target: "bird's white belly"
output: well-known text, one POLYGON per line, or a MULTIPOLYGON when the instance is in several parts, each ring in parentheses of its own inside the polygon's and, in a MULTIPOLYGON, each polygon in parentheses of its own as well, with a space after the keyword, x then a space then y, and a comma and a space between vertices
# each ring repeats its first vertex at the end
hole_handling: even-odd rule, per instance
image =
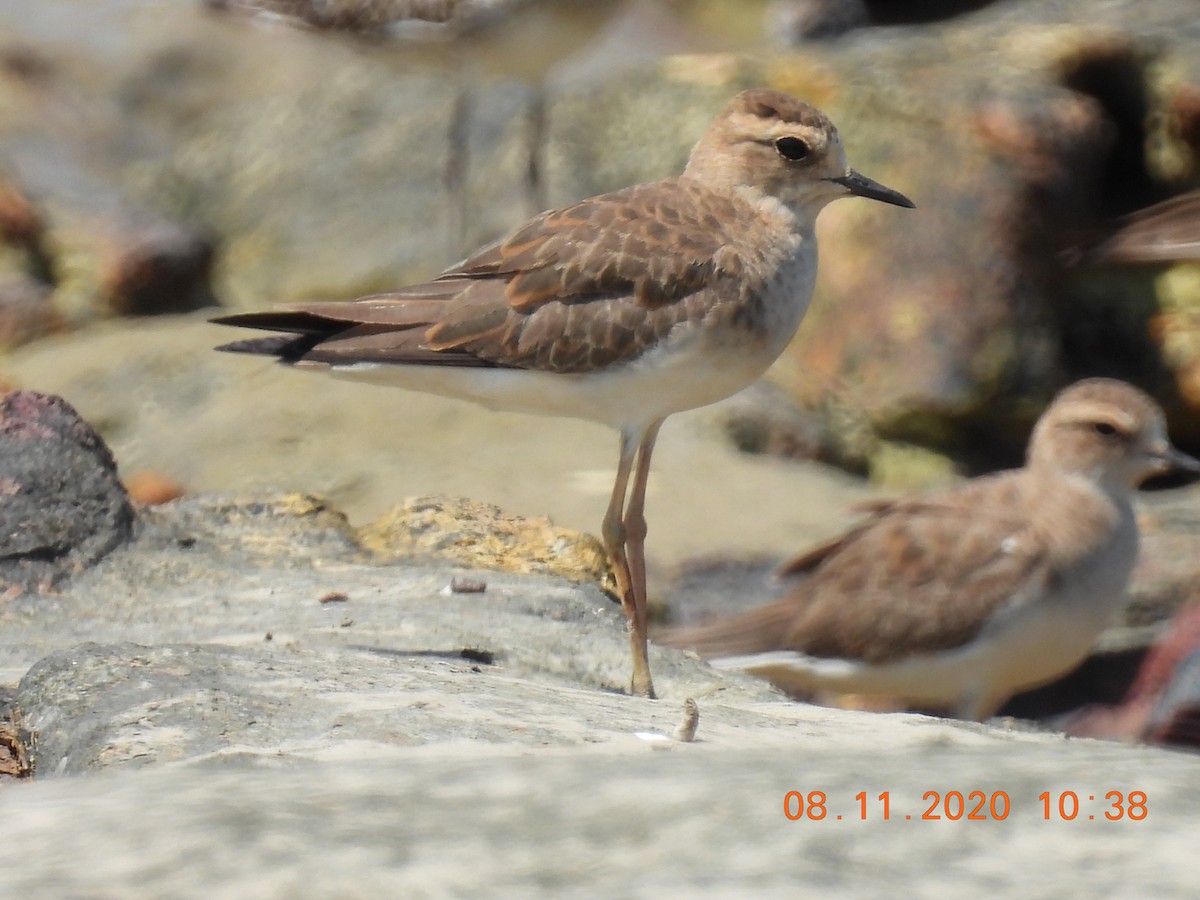
POLYGON ((958 649, 909 657, 886 663, 872 664, 857 660, 817 658, 788 650, 714 661, 724 667, 741 668, 796 688, 887 694, 930 703, 952 703, 976 686, 985 693, 1007 694, 1043 683, 1073 668, 1085 657, 1108 622, 1117 603, 1107 602, 1085 606, 1070 604, 1039 605, 1025 611, 997 633, 988 634, 958 649))
POLYGON ((764 372, 774 358, 750 348, 707 349, 697 346, 672 352, 654 350, 630 363, 588 374, 563 374, 517 369, 395 365, 368 362, 333 368, 330 373, 339 378, 380 385, 400 387, 475 402, 493 409, 587 419, 620 428, 650 423, 677 412, 713 403, 747 387, 764 372))

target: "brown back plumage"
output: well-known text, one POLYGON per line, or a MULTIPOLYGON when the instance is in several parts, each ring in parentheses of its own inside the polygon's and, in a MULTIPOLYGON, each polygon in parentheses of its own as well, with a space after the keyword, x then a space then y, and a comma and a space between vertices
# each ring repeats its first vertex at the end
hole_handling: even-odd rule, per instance
POLYGON ((873 518, 844 535, 807 552, 784 566, 782 573, 800 577, 782 600, 709 625, 669 632, 657 639, 671 646, 692 647, 705 656, 728 656, 790 648, 817 657, 858 659, 877 662, 954 647, 975 636, 989 612, 1041 587, 1049 574, 1048 561, 1023 510, 1027 505, 1023 484, 1015 472, 975 481, 942 494, 878 507, 873 518))
POLYGON ((276 355, 290 362, 343 363, 353 361, 532 368, 562 373, 587 372, 635 357, 688 317, 729 315, 760 288, 774 261, 767 258, 767 244, 730 228, 728 223, 758 218, 752 207, 734 197, 711 193, 689 179, 669 179, 650 185, 635 186, 540 215, 504 241, 484 249, 430 282, 346 303, 303 303, 268 311, 219 317, 214 322, 298 334, 298 338, 282 343, 274 339, 243 341, 220 349, 276 355), (575 314, 584 305, 588 314, 575 314))

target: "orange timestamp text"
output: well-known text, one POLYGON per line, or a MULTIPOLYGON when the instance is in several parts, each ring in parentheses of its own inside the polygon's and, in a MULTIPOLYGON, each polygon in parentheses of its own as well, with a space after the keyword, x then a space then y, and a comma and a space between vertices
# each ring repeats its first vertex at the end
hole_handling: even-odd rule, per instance
MULTIPOLYGON (((891 791, 873 795, 863 790, 854 795, 852 803, 838 810, 826 792, 818 790, 803 791, 792 790, 785 793, 783 800, 784 817, 792 821, 890 820, 895 819, 933 821, 1001 821, 1008 818, 1014 807, 1007 791, 925 791, 921 799, 921 805, 910 814, 893 813, 891 791)), ((1055 792, 1043 791, 1037 798, 1042 819, 1048 821, 1100 820, 1117 821, 1142 821, 1148 817, 1148 797, 1144 791, 1136 790, 1127 792, 1114 790, 1101 794, 1067 790, 1055 792)))

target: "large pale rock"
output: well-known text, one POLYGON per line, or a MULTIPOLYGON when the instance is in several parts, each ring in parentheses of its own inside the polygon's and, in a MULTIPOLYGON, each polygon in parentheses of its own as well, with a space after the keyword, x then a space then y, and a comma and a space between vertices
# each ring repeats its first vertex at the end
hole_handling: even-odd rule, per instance
POLYGON ((806 893, 877 899, 903 892, 931 897, 974 895, 981 890, 1032 896, 1188 896, 1194 884, 1193 850, 1200 833, 1194 811, 1200 799, 1193 756, 1038 736, 988 735, 921 721, 871 731, 844 727, 859 717, 845 714, 824 726, 805 724, 790 729, 791 745, 746 749, 712 741, 684 746, 673 752, 533 749, 473 753, 462 744, 410 750, 397 760, 336 759, 302 766, 281 766, 271 760, 119 772, 100 777, 49 780, 5 791, 2 808, 13 827, 0 848, 8 891, 31 900, 72 895, 203 897, 303 896, 313 898, 468 895, 577 898, 671 892, 711 898, 741 894, 784 898, 806 893), (921 820, 932 801, 925 792, 1007 792, 1012 810, 1004 821, 921 820), (1103 795, 1144 789, 1149 802, 1145 819, 1108 822, 1103 795), (783 797, 792 791, 826 793, 825 819, 785 819, 783 797), (1082 811, 1073 822, 1058 818, 1058 796, 1074 790, 1082 811), (890 819, 882 820, 881 792, 890 794, 890 819), (1051 794, 1051 817, 1043 818, 1043 792, 1051 794), (855 795, 868 795, 865 822, 855 795))
POLYGON ((479 539, 479 523, 495 520, 511 554, 530 543, 535 562, 546 542, 524 538, 548 530, 464 504, 424 501, 374 532, 369 550, 343 516, 312 496, 262 494, 194 497, 141 511, 135 536, 46 596, 9 597, 0 613, 0 778, 33 774, 33 783, 0 790, 0 811, 15 826, 0 847, 7 889, 31 898, 94 893, 200 896, 298 892, 306 896, 477 891, 525 896, 540 889, 558 896, 635 893, 662 878, 702 893, 716 885, 787 895, 800 883, 874 897, 882 871, 916 889, 948 885, 938 861, 953 856, 956 891, 1001 877, 1008 888, 1026 879, 1031 889, 1111 891, 1128 883, 1166 895, 1190 876, 1182 850, 1195 842, 1196 760, 1189 756, 1021 731, 1002 721, 986 726, 913 716, 854 713, 790 703, 761 682, 714 671, 691 654, 651 647, 660 701, 625 696, 629 648, 621 610, 597 585, 472 567, 466 550, 476 544, 490 566, 495 546, 479 539), (1147 816, 1113 824, 1103 820, 1111 790, 1145 793, 1147 816), (965 822, 950 791, 1000 797, 996 822, 965 822), (1038 796, 1075 790, 1088 820, 1065 823, 1038 796), (791 820, 781 814, 789 791, 825 804, 824 815, 791 820), (676 740, 688 698, 700 707, 696 741, 676 740), (871 840, 870 878, 847 861, 871 840), (948 799, 927 822, 931 790, 948 799), (427 509, 455 511, 452 520, 420 514, 427 509), (613 857, 597 875, 595 853, 613 857), (1033 870, 1042 854, 1056 866, 1033 870))

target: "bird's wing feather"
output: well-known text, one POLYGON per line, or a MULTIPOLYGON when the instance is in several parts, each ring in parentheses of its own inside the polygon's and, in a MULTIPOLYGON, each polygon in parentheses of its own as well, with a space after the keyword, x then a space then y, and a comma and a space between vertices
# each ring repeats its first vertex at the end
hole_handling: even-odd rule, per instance
POLYGON ((724 224, 733 218, 738 200, 709 192, 687 179, 668 179, 649 185, 634 186, 539 215, 507 239, 488 246, 429 282, 348 302, 299 303, 274 310, 222 317, 218 323, 308 334, 312 345, 301 356, 304 361, 338 363, 357 361, 499 366, 585 373, 637 355, 686 318, 697 316, 722 300, 737 301, 759 286, 744 277, 746 270, 764 271, 764 260, 724 224))
POLYGON ((985 619, 1003 606, 1031 602, 1053 585, 1053 580, 1093 548, 1084 535, 1067 549, 1048 543, 1029 514, 1028 482, 1013 472, 974 481, 941 494, 881 505, 872 520, 794 559, 784 568, 787 574, 803 574, 782 599, 723 621, 665 634, 664 643, 693 647, 706 656, 726 656, 789 649, 817 657, 853 659, 874 663, 958 647, 976 635, 985 619))
POLYGON ((1138 211, 1126 217, 1107 235, 1086 252, 1086 258, 1093 262, 1149 262, 1200 259, 1200 191, 1192 191, 1138 211))

